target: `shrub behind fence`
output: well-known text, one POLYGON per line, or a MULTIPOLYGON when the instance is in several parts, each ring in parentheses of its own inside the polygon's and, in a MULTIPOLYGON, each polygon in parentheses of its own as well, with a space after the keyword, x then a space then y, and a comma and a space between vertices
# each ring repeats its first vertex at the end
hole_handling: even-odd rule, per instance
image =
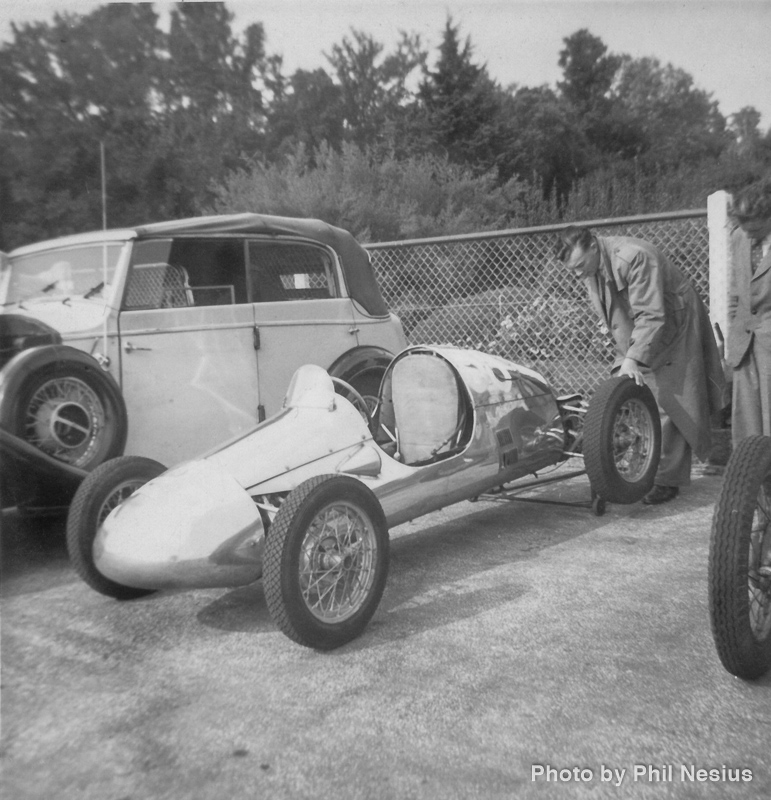
MULTIPOLYGON (((413 344, 451 344, 498 354, 543 372, 557 393, 580 391, 588 395, 607 374, 613 359, 613 347, 605 326, 598 322, 582 284, 563 269, 553 256, 556 234, 565 224, 535 228, 367 245, 383 294, 391 310, 400 316, 408 339, 413 344)), ((600 235, 625 235, 641 237, 661 247, 672 261, 690 278, 707 305, 709 301, 709 254, 706 210, 589 221, 584 223, 600 235)))

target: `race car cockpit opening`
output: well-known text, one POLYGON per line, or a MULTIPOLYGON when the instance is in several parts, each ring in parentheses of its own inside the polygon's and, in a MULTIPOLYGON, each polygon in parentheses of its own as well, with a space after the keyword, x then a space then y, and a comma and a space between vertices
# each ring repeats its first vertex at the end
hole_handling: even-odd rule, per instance
POLYGON ((455 370, 447 360, 429 351, 410 353, 396 360, 390 367, 382 389, 381 402, 375 422, 376 428, 375 438, 381 448, 398 460, 413 466, 428 464, 451 456, 463 450, 470 441, 473 428, 473 416, 471 402, 455 370))

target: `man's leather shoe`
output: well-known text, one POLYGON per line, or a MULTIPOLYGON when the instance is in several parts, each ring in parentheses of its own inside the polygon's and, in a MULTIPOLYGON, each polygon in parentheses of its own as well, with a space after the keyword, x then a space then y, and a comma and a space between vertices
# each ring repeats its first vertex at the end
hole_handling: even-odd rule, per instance
POLYGON ((643 499, 643 504, 654 505, 662 504, 669 501, 677 497, 679 493, 679 487, 673 486, 656 485, 643 499))

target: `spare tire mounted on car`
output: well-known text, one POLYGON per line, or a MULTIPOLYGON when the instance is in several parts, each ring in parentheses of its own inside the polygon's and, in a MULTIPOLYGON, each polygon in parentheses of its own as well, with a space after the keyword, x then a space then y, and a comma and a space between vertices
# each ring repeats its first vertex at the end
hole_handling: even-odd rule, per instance
POLYGON ((121 455, 125 446, 128 429, 126 407, 118 385, 112 377, 101 369, 97 361, 83 352, 67 346, 36 348, 21 353, 7 365, 6 389, 0 409, 0 427, 37 448, 47 455, 72 466, 90 471, 108 459, 121 455))

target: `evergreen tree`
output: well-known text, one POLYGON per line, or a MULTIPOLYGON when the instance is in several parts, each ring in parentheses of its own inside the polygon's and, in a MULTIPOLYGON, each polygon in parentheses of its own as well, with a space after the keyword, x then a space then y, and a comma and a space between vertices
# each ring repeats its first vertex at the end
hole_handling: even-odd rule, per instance
POLYGON ((418 91, 418 99, 421 105, 415 124, 418 135, 429 149, 446 154, 453 163, 468 165, 482 173, 498 165, 499 158, 506 145, 506 135, 501 114, 503 93, 488 75, 486 67, 472 62, 473 51, 469 37, 462 46, 459 37, 459 29, 449 17, 446 23, 435 70, 429 70, 418 91))

